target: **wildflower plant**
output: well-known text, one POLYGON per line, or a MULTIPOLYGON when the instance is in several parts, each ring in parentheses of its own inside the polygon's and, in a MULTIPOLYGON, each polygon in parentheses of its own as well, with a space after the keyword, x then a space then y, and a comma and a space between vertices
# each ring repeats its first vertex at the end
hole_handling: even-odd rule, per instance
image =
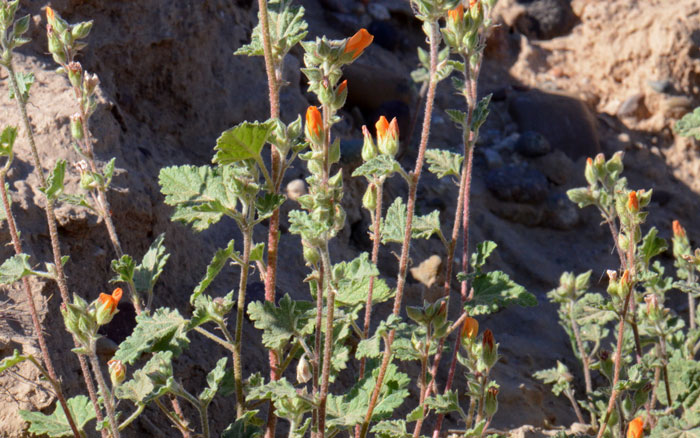
MULTIPOLYGON (((85 45, 93 22, 70 24, 51 8, 46 7, 48 49, 74 93, 76 111, 69 121, 81 191, 67 194, 64 184, 67 162, 59 161, 45 178, 26 112, 32 76, 14 72, 11 50, 24 43, 29 18, 14 19, 19 0, 0 2, 2 64, 8 72, 42 187, 54 258, 41 272, 22 252, 5 182, 18 129, 6 128, 0 139, 0 155, 6 157, 5 171, 0 172, 4 217, 10 225, 17 254, 0 265, 1 283, 23 280, 31 302, 27 276, 36 275, 55 280, 61 294, 63 323, 74 340, 89 397, 64 398, 44 347, 41 360, 18 353, 1 361, 0 371, 28 359, 48 377, 61 403, 51 415, 23 412, 33 434, 118 437, 150 406, 159 410, 183 437, 216 435, 210 426, 209 406, 216 396, 230 400, 231 423, 220 436, 275 436, 278 417, 289 423, 289 437, 330 437, 340 434, 387 437, 420 436, 426 417, 436 415, 432 436, 440 436, 444 415, 454 412, 461 418, 464 437, 483 437, 498 408, 498 385, 490 374, 499 361, 497 337, 488 327, 480 333, 477 318, 510 305, 533 306, 537 300, 502 271, 486 271, 487 260, 497 246, 492 242, 478 243, 470 255, 469 212, 473 152, 480 127, 488 115, 489 97, 477 100, 477 83, 494 0, 415 0, 411 2, 428 40, 429 51, 418 50, 422 65, 412 76, 426 87, 423 123, 415 166, 407 170, 395 158, 400 145, 397 119, 378 118, 375 137, 364 127, 363 163, 351 175, 369 183, 361 203, 370 212, 372 252, 349 260, 332 260, 328 245, 345 226, 346 214, 341 204, 344 192, 340 142, 332 135, 352 84, 343 79, 343 68, 363 55, 374 39, 364 28, 348 38, 304 41, 307 31, 302 9, 288 0, 259 1, 259 24, 253 31, 251 42, 236 53, 264 57, 269 87, 270 118, 263 121, 245 121, 223 132, 217 139, 211 165, 176 165, 160 169, 159 182, 165 203, 173 207, 172 220, 190 225, 196 231, 205 230, 228 216, 243 238, 218 250, 190 296, 191 314, 167 307, 154 308, 154 285, 167 266, 166 236, 158 236, 139 262, 122 248, 108 200, 116 162, 95 156, 89 122, 96 108, 97 76, 86 72, 74 57, 85 45), (124 286, 91 301, 70 292, 56 230, 55 205, 65 202, 81 206, 96 214, 104 224, 114 253, 112 282, 124 286), (295 300, 287 295, 275 301, 282 182, 287 169, 298 157, 307 171, 308 194, 298 197, 299 209, 289 213, 290 232, 299 238, 307 268, 308 299, 295 300), (412 240, 438 236, 448 257, 443 298, 416 306, 403 306, 412 240), (437 84, 454 73, 453 86, 465 99, 465 110, 448 110, 449 117, 462 129, 462 153, 427 148, 437 84), (303 73, 315 99, 305 112, 286 124, 280 119, 279 92, 284 83, 281 60, 299 43, 304 53, 303 73), (443 232, 439 211, 416 215, 417 188, 425 164, 439 178, 455 178, 460 186, 450 235, 443 232), (181 382, 173 367, 195 334, 226 349, 232 357, 220 357, 206 376, 207 387, 196 391, 181 382), (95 354, 99 327, 109 323, 123 298, 135 307, 137 326, 106 363, 95 354), (270 373, 243 374, 244 321, 246 312, 269 352, 270 373), (383 244, 401 243, 396 285, 383 278, 376 265, 383 244), (228 263, 238 267, 237 289, 223 296, 212 296, 209 286, 228 263), (246 290, 254 266, 265 285, 265 301, 246 304, 246 290), (383 186, 396 175, 407 184, 407 198, 396 197, 385 210, 383 186), (332 384, 353 360, 360 364, 356 383, 350 388, 332 384), (446 381, 438 380, 438 369, 450 335, 454 346, 446 381), (447 315, 454 282, 459 284, 460 312, 453 321, 447 315), (373 306, 394 300, 391 314, 382 321, 371 320, 373 306), (254 242, 254 228, 268 220, 268 242, 254 242), (399 369, 397 362, 418 362, 421 372, 413 377, 399 369), (458 363, 464 370, 467 387, 453 388, 458 363), (188 403, 199 416, 197 425, 186 416, 179 403, 188 403), (419 388, 419 400, 407 400, 412 383, 419 388), (396 418, 396 409, 407 406, 412 410, 406 418, 396 418), (454 268, 456 249, 462 250, 460 268, 454 268), (270 160, 262 158, 269 148, 270 160)), ((636 210, 627 207, 622 234, 633 248, 649 195, 639 192, 636 210)), ((35 328, 41 345, 41 325, 34 316, 35 328)), ((623 304, 616 303, 618 313, 624 321, 623 304)))
POLYGON ((596 206, 609 228, 620 263, 619 269, 608 270, 607 297, 590 291, 591 271, 578 275, 562 273, 559 287, 548 293, 550 300, 560 305, 560 322, 571 339, 572 349, 582 365, 586 393, 577 398, 572 384, 573 375, 565 365, 558 363, 556 368, 540 371, 534 376, 552 385, 554 394, 564 393, 570 400, 580 422, 590 424, 599 437, 626 437, 639 438, 648 428, 653 436, 696 436, 700 430, 698 373, 700 369, 696 358, 700 348, 696 304, 697 289, 694 259, 686 232, 678 221, 672 222, 673 252, 677 280, 668 274, 656 257, 668 249, 666 241, 658 236, 658 230, 653 226, 644 234, 641 230, 649 212, 645 211, 652 196, 651 191, 629 189, 623 176, 623 153, 618 151, 607 161, 602 154, 587 160, 584 174, 589 186, 569 190, 569 198, 581 207, 596 206), (689 309, 687 321, 665 304, 668 294, 678 291, 688 294, 689 309), (604 345, 614 321, 618 324, 613 353, 604 345), (590 421, 583 417, 580 407, 589 412, 590 421), (600 374, 604 383, 596 385, 596 373, 600 374))

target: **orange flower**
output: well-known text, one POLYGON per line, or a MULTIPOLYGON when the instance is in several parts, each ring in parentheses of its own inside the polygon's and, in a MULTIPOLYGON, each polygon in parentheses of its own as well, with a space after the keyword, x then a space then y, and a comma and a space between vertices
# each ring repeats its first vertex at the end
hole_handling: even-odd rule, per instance
POLYGON ((307 135, 310 140, 316 141, 320 141, 323 124, 322 120, 322 116, 320 112, 316 106, 309 106, 306 113, 306 125, 307 135))
POLYGON ((344 80, 338 87, 336 93, 336 94, 340 95, 347 87, 347 80, 344 80))
POLYGON ((382 115, 376 123, 375 126, 377 134, 378 140, 381 141, 381 140, 386 138, 386 135, 389 128, 389 123, 386 118, 386 117, 382 115))
POLYGON ((624 285, 629 284, 629 279, 630 275, 628 270, 625 270, 621 278, 621 284, 624 285))
POLYGON ((593 161, 591 157, 588 157, 586 161, 589 166, 593 165, 593 161))
POLYGON ((461 338, 464 340, 465 336, 472 340, 478 335, 479 325, 477 320, 471 317, 467 317, 465 321, 461 330, 461 338))
POLYGON ((105 310, 109 310, 109 313, 113 315, 116 312, 118 304, 122 296, 123 292, 121 288, 116 288, 111 295, 106 294, 102 292, 97 300, 104 306, 105 306, 105 310))
POLYGON ((631 191, 629 194, 628 205, 628 209, 634 212, 638 211, 639 209, 639 202, 636 191, 631 191))
POLYGON ((494 339, 493 334, 490 329, 487 329, 483 334, 483 338, 482 340, 483 346, 489 350, 493 350, 494 346, 494 339))
POLYGON ((373 42, 373 36, 366 29, 362 28, 351 37, 347 41, 345 46, 344 53, 351 53, 353 54, 352 58, 353 60, 360 56, 364 50, 373 42))
POLYGON ((478 2, 478 0, 470 0, 470 4, 469 5, 470 9, 475 6, 478 2))
POLYGON ((643 421, 641 417, 637 417, 631 421, 628 426, 627 433, 627 438, 643 438, 643 421))
POLYGON ((46 9, 46 14, 48 19, 50 20, 54 20, 54 11, 51 7, 47 6, 46 9))
POLYGON ((684 237, 686 236, 686 232, 682 225, 680 224, 678 220, 674 220, 672 223, 672 227, 674 236, 680 237, 684 237))
POLYGON ((453 21, 461 21, 464 17, 464 8, 462 4, 460 4, 455 8, 453 9, 448 11, 448 17, 453 21))

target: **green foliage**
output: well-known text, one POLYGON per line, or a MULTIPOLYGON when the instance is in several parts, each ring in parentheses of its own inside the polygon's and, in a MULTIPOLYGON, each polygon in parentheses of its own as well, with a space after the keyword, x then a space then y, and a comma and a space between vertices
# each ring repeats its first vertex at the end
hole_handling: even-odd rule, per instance
POLYGON ((410 438, 412 435, 406 431, 406 421, 402 420, 385 420, 377 423, 372 427, 371 431, 379 438, 410 438))
POLYGON ((125 382, 115 388, 115 396, 121 399, 130 400, 137 405, 146 405, 150 402, 167 393, 174 383, 173 379, 172 362, 172 352, 167 351, 165 352, 157 352, 151 358, 143 367, 135 372, 132 379, 125 382))
MULTIPOLYGON (((19 411, 21 418, 30 423, 29 432, 38 435, 47 435, 52 438, 72 436, 73 434, 63 409, 58 403, 53 413, 48 416, 39 412, 32 412, 21 410, 19 411)), ((68 408, 79 430, 84 430, 86 424, 96 416, 95 412, 88 397, 82 395, 78 395, 67 400, 68 408)))
MULTIPOLYGON (((31 87, 35 81, 35 77, 33 73, 17 72, 16 71, 15 75, 17 82, 18 88, 21 96, 21 100, 26 102, 28 99, 29 91, 31 87)), ((11 86, 9 89, 9 98, 14 100, 15 96, 14 90, 11 86)), ((28 14, 25 18, 28 20, 30 16, 28 14)))
MULTIPOLYGON (((270 1, 268 12, 268 17, 270 24, 270 38, 272 42, 272 54, 278 62, 297 44, 307 35, 307 24, 304 20, 304 8, 297 6, 291 6, 292 1, 284 0, 270 1)), ((240 48, 234 53, 238 55, 257 56, 263 56, 262 37, 262 29, 260 23, 253 29, 250 43, 240 48)))
POLYGON ((190 298, 190 303, 194 304, 195 300, 201 295, 221 271, 229 259, 236 258, 240 259, 240 255, 234 250, 234 240, 230 240, 227 246, 228 247, 217 250, 209 265, 207 267, 206 274, 194 290, 190 298))
POLYGON ((17 136, 17 127, 13 126, 6 126, 0 135, 0 156, 4 156, 11 157, 13 153, 13 149, 17 136))
POLYGON ((56 199, 57 196, 60 195, 64 188, 64 181, 65 173, 66 161, 61 159, 57 161, 54 168, 50 174, 47 180, 47 187, 41 188, 41 191, 46 195, 48 199, 56 199))
POLYGON ((166 249, 163 243, 166 235, 162 233, 153 242, 144 256, 141 263, 135 267, 133 276, 135 287, 138 292, 151 292, 157 280, 162 273, 165 266, 171 254, 166 253, 166 249))
POLYGON ((426 162, 429 166, 429 171, 434 174, 439 178, 443 178, 450 175, 459 177, 461 174, 461 168, 464 157, 461 155, 450 151, 437 149, 428 149, 425 154, 426 162))
POLYGON ((374 177, 379 178, 383 177, 387 178, 391 177, 394 173, 399 172, 401 168, 399 163, 391 156, 386 154, 380 154, 375 157, 367 161, 355 169, 352 174, 353 177, 365 176, 366 177, 374 177))
MULTIPOLYGON (((398 196, 387 210, 386 218, 381 221, 381 240, 383 244, 390 242, 402 243, 407 225, 407 208, 402 199, 398 196)), ((412 234, 412 238, 429 239, 434 233, 439 235, 440 231, 439 211, 435 211, 429 214, 421 216, 415 215, 413 221, 412 234)))
POLYGON ((474 112, 472 117, 471 130, 477 132, 486 120, 489 114, 489 105, 491 100, 492 94, 489 94, 481 99, 474 110, 474 112))
POLYGON ((0 362, 0 374, 18 364, 28 359, 30 356, 20 355, 18 350, 15 349, 12 356, 4 357, 0 362))
POLYGON ((369 278, 375 277, 372 300, 373 304, 378 304, 387 301, 393 297, 395 292, 389 288, 385 281, 379 278, 379 270, 369 261, 368 253, 363 253, 350 262, 342 262, 334 266, 334 273, 337 283, 336 305, 353 307, 359 305, 365 305, 369 291, 369 278))
POLYGON ((190 344, 186 334, 188 324, 187 320, 182 317, 178 311, 165 308, 160 308, 151 315, 142 313, 136 317, 137 325, 131 335, 120 344, 119 348, 115 354, 114 358, 130 364, 136 361, 143 353, 165 351, 170 351, 176 355, 181 354, 182 350, 190 344))
POLYGON ((674 132, 682 136, 687 137, 695 137, 695 139, 700 140, 700 106, 692 112, 687 114, 682 118, 676 122, 673 128, 674 132))
POLYGON ((537 299, 522 286, 514 282, 508 275, 501 271, 493 271, 484 274, 480 274, 475 277, 472 282, 472 287, 474 290, 474 296, 473 300, 467 303, 466 307, 472 315, 479 315, 493 313, 505 307, 515 304, 524 307, 532 307, 537 305, 537 299))
POLYGON ((314 308, 314 304, 308 301, 294 301, 286 294, 280 301, 278 306, 270 302, 251 302, 248 307, 248 313, 256 328, 263 331, 262 340, 264 345, 269 349, 280 350, 295 336, 309 335, 313 329, 312 321, 313 315, 310 311, 314 308))
POLYGON ((246 412, 243 416, 239 418, 233 423, 228 426, 222 433, 221 438, 257 438, 262 436, 262 430, 259 423, 255 421, 256 419, 257 410, 252 410, 246 412))
POLYGON ((261 160, 261 152, 269 136, 274 128, 273 124, 269 122, 263 123, 256 123, 244 122, 224 132, 217 140, 215 148, 216 153, 212 162, 224 165, 244 160, 251 159, 257 161, 261 160))
POLYGON ((558 397, 562 392, 571 390, 571 381, 574 379, 567 366, 557 360, 557 367, 538 371, 533 374, 534 377, 546 384, 553 384, 552 391, 558 397))
POLYGON ((20 280, 24 277, 35 274, 29 263, 29 255, 25 254, 17 254, 4 261, 0 267, 0 284, 4 284, 8 285, 20 280))
POLYGON ((220 387, 220 386, 226 375, 226 367, 228 358, 225 357, 218 360, 215 367, 207 375, 206 380, 208 386, 199 394, 199 399, 202 404, 206 405, 210 404, 220 387))

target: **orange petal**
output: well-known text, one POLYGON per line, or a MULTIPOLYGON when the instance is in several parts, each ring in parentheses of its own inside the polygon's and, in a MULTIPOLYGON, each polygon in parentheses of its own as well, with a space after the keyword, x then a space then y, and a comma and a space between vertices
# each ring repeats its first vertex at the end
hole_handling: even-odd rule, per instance
POLYGON ((643 438, 643 421, 641 417, 637 417, 630 422, 628 426, 627 433, 627 438, 643 438))
POLYGON ((363 28, 358 31, 351 37, 347 41, 345 46, 344 53, 353 53, 353 58, 351 59, 356 59, 364 50, 367 47, 373 42, 373 36, 365 29, 363 28))
POLYGON ((377 136, 380 141, 386 138, 387 132, 389 129, 389 123, 386 118, 386 117, 382 115, 376 123, 375 126, 377 134, 377 136))
POLYGON ((685 230, 678 220, 674 220, 672 223, 672 227, 674 236, 683 237, 687 236, 685 230))
POLYGON ((47 17, 49 20, 53 20, 54 18, 54 11, 51 7, 47 6, 46 9, 46 13, 47 17))
POLYGON ((309 106, 306 113, 306 121, 309 132, 316 136, 320 136, 322 125, 322 117, 320 112, 316 106, 309 106))
POLYGON ((448 15, 451 20, 456 21, 460 21, 463 19, 464 15, 464 8, 462 4, 460 4, 455 8, 453 9, 448 11, 448 15))

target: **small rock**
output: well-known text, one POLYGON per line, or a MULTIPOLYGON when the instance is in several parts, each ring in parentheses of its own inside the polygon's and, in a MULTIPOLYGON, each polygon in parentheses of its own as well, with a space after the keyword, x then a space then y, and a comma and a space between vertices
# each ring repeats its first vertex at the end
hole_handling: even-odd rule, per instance
POLYGON ((413 278, 421 283, 428 288, 435 284, 441 271, 442 263, 442 258, 438 255, 433 255, 422 262, 416 267, 411 268, 410 271, 413 278))
POLYGON ((503 202, 489 197, 486 202, 488 209, 497 216, 509 221, 531 227, 540 225, 545 218, 545 210, 538 205, 524 204, 512 202, 503 202))
POLYGON ((645 106, 644 101, 644 95, 639 93, 631 96, 626 99, 621 103, 616 112, 616 116, 623 118, 633 117, 638 119, 644 117, 648 112, 645 106))
POLYGON ((515 150, 515 145, 521 135, 517 132, 510 135, 494 145, 492 148, 495 151, 499 152, 504 151, 509 152, 515 150))
POLYGON ((629 143, 631 139, 629 134, 622 132, 624 133, 620 133, 617 137, 617 139, 620 143, 627 144, 629 143))
POLYGON ((524 4, 525 8, 525 12, 516 19, 515 26, 519 32, 531 39, 540 39, 545 40, 564 35, 570 32, 577 20, 569 1, 563 0, 517 0, 517 3, 524 4))
POLYGON ((565 194, 561 193, 555 193, 550 196, 547 201, 546 211, 547 213, 542 225, 552 228, 562 230, 568 230, 574 228, 579 222, 580 217, 578 207, 571 202, 565 194))
POLYGON ((534 131, 526 131, 520 136, 515 144, 515 150, 522 155, 528 157, 537 157, 545 155, 551 151, 551 146, 548 140, 542 135, 534 131))
POLYGON ((538 158, 531 162, 533 166, 544 174, 548 180, 555 184, 560 185, 566 184, 573 175, 577 175, 579 171, 572 160, 560 150, 556 150, 551 153, 538 158))
POLYGON ((647 81, 647 83, 651 89, 659 93, 668 94, 672 93, 674 90, 673 82, 669 79, 663 79, 661 80, 651 80, 647 81))
POLYGON ((501 156, 498 152, 491 148, 482 148, 481 151, 485 158, 487 165, 489 169, 494 169, 499 168, 503 166, 503 160, 501 156))
POLYGON ((547 178, 539 171, 526 165, 507 165, 507 166, 489 171, 486 176, 486 187, 499 199, 505 201, 513 201, 521 203, 528 203, 535 204, 545 200, 548 192, 548 185, 547 178))
POLYGON ((286 193, 288 198, 295 201, 301 196, 305 195, 307 193, 305 181, 301 179, 295 179, 287 184, 286 189, 286 193))
POLYGON ((691 101, 688 97, 682 96, 668 96, 662 103, 662 107, 664 116, 668 118, 680 118, 688 112, 689 112, 692 106, 691 101))
POLYGON ((579 435, 587 435, 592 433, 593 431, 591 425, 576 422, 572 423, 569 429, 570 434, 578 436, 579 435))
POLYGON ((390 13, 386 6, 376 3, 371 3, 367 6, 367 10, 370 15, 377 20, 389 20, 391 17, 390 13))

